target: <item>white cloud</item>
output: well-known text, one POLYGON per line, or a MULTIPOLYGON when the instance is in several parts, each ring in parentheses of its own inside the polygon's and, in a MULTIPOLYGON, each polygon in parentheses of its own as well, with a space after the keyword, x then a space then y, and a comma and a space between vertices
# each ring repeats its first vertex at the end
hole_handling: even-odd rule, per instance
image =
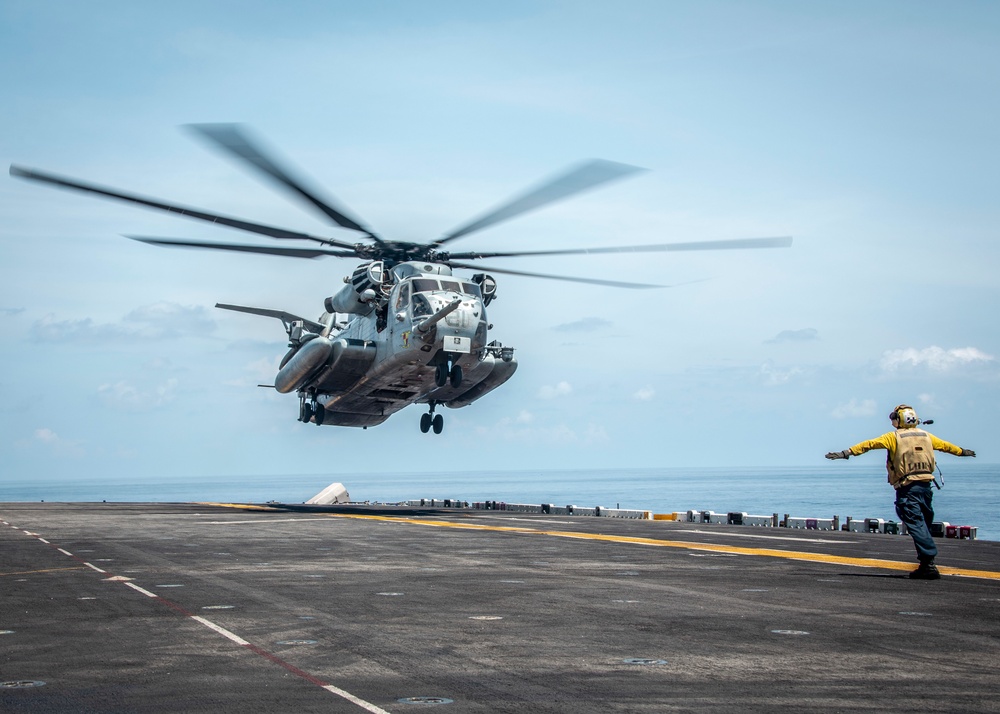
MULTIPOLYGON (((522 410, 514 417, 505 417, 499 420, 496 425, 497 429, 511 430, 533 423, 534 419, 534 415, 530 412, 526 410, 522 410)), ((485 431, 491 431, 485 427, 481 427, 485 431)))
POLYGON ((114 408, 132 411, 148 410, 162 406, 172 401, 178 380, 169 378, 166 382, 149 390, 143 391, 128 383, 120 381, 114 384, 103 384, 98 389, 98 394, 105 404, 114 408))
POLYGON ((123 322, 147 326, 144 334, 154 337, 172 337, 188 334, 209 334, 215 329, 216 324, 203 306, 185 306, 163 301, 137 308, 123 318, 123 322))
POLYGON ((116 324, 96 324, 89 318, 73 320, 58 320, 54 315, 50 314, 38 320, 31 326, 31 335, 33 340, 39 342, 101 342, 136 336, 135 331, 127 330, 116 324))
POLYGON ((552 330, 558 332, 596 332, 609 329, 614 325, 611 322, 601 318, 589 317, 578 320, 574 322, 561 324, 553 327, 552 330))
POLYGON ((264 357, 249 363, 243 368, 243 375, 223 382, 228 386, 241 387, 255 386, 261 384, 273 384, 283 355, 278 355, 271 357, 264 357))
POLYGON ((766 341, 766 344, 772 344, 784 342, 806 342, 819 340, 819 332, 814 328, 805 328, 797 330, 785 330, 779 333, 774 337, 766 341))
POLYGON ((602 425, 592 423, 587 426, 584 435, 584 439, 588 444, 603 443, 608 443, 610 440, 605 427, 602 425))
POLYGON ((573 390, 571 385, 567 381, 563 381, 554 386, 545 385, 539 389, 538 396, 540 399, 549 400, 561 397, 568 396, 573 390))
POLYGON ((640 401, 651 401, 655 395, 655 390, 650 387, 645 387, 632 394, 633 399, 640 401))
POLYGON ((561 424, 538 433, 546 444, 563 445, 579 442, 579 438, 576 432, 570 427, 564 424, 561 424))
POLYGON ((993 362, 995 358, 974 347, 956 348, 946 350, 936 346, 932 346, 922 349, 911 348, 887 351, 883 353, 880 364, 883 370, 890 372, 911 368, 924 368, 937 372, 947 372, 962 367, 993 362))
MULTIPOLYGON (((84 455, 81 441, 68 440, 61 437, 52 429, 46 427, 36 428, 33 434, 33 439, 34 443, 42 445, 45 449, 58 454, 73 456, 80 456, 84 455)), ((25 442, 21 440, 20 444, 25 446, 25 442)))
POLYGON ((35 439, 44 443, 57 443, 60 441, 58 435, 50 429, 46 428, 40 428, 35 430, 34 435, 35 439))
POLYGON ((476 427, 477 433, 510 442, 514 442, 528 445, 565 446, 574 444, 588 446, 606 443, 610 440, 604 425, 590 423, 581 431, 564 423, 543 427, 538 426, 532 413, 522 410, 516 417, 503 417, 492 427, 480 426, 476 427))
POLYGON ((171 339, 187 335, 207 335, 215 329, 216 325, 202 306, 184 306, 173 303, 160 302, 138 308, 124 316, 120 322, 96 323, 90 318, 59 320, 55 315, 49 314, 34 322, 31 329, 32 338, 39 342, 103 342, 121 340, 150 339, 171 339))
POLYGON ((877 405, 875 399, 866 399, 860 402, 857 399, 853 398, 846 404, 839 405, 831 412, 831 416, 836 419, 859 418, 872 416, 876 413, 877 405))
MULTIPOLYGON (((503 417, 496 425, 495 429, 510 430, 523 425, 532 423, 535 419, 535 415, 523 408, 516 417, 503 417)), ((489 428, 485 427, 479 427, 480 433, 492 433, 492 429, 489 428)))
POLYGON ((770 364, 763 364, 759 372, 766 386, 775 386, 787 383, 793 378, 803 372, 802 368, 794 367, 783 369, 776 368, 770 364))

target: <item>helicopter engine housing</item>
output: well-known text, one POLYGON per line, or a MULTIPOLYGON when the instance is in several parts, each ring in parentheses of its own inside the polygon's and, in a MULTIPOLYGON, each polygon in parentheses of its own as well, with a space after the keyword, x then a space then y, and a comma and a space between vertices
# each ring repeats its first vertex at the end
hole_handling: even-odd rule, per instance
POLYGON ((386 283, 387 273, 381 260, 359 266, 344 282, 348 283, 336 295, 326 298, 324 305, 327 312, 366 315, 374 309, 376 299, 380 294, 384 296, 390 284, 386 283))
POLYGON ((479 285, 482 295, 484 307, 487 306, 496 298, 497 284, 496 280, 490 275, 482 273, 473 275, 473 282, 479 285))

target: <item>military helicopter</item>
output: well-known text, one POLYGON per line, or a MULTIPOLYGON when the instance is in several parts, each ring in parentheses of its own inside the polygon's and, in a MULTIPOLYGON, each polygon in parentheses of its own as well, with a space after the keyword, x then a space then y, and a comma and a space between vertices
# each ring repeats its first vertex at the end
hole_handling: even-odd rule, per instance
POLYGON ((329 256, 364 260, 344 281, 344 287, 324 301, 325 312, 315 321, 277 309, 220 304, 215 307, 281 320, 288 337, 288 351, 271 386, 281 394, 298 393, 300 422, 366 428, 377 425, 411 403, 427 404, 428 410, 420 418, 420 431, 442 433, 444 419, 436 407, 462 408, 507 382, 518 368, 513 348, 490 338, 486 309, 497 296, 497 282, 491 273, 561 280, 630 289, 647 289, 665 286, 535 273, 469 264, 485 258, 789 247, 791 237, 775 237, 648 245, 503 252, 447 250, 453 241, 591 188, 643 171, 636 167, 604 160, 587 161, 541 184, 429 243, 385 240, 282 165, 243 126, 230 124, 190 124, 191 131, 300 199, 338 227, 363 235, 365 242, 353 242, 279 228, 177 205, 11 164, 10 175, 124 201, 276 239, 312 242, 314 246, 253 245, 135 236, 129 238, 153 245, 235 251, 311 259, 329 256), (456 275, 454 269, 480 271, 467 278, 456 275))

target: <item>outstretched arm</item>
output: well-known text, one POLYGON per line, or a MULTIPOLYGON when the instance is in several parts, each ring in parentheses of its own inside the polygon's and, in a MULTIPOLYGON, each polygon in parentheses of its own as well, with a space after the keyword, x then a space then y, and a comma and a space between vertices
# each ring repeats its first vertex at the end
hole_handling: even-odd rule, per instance
POLYGON ((894 432, 889 432, 877 438, 861 442, 853 446, 846 450, 838 452, 831 452, 825 455, 827 459, 846 459, 850 457, 859 455, 873 449, 891 449, 895 444, 895 437, 894 432))
POLYGON ((947 452, 957 456, 970 457, 975 457, 976 453, 972 450, 959 447, 949 442, 943 440, 929 433, 933 446, 935 450, 947 452))

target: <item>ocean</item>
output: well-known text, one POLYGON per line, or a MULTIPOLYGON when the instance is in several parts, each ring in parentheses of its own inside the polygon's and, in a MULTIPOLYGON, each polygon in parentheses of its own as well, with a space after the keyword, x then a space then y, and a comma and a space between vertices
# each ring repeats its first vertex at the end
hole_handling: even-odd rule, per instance
MULTIPOLYGON (((432 472, 345 473, 233 476, 196 476, 161 479, 144 478, 140 473, 127 478, 79 478, 53 475, 3 479, 0 483, 0 501, 119 502, 304 502, 334 481, 345 485, 352 500, 385 503, 424 498, 521 503, 632 508, 667 513, 692 509, 815 518, 880 518, 896 520, 892 488, 887 484, 883 464, 838 461, 815 466, 734 468, 728 467, 502 471, 458 469, 432 472)), ((982 464, 968 460, 944 462, 944 487, 933 494, 936 520, 977 527, 980 540, 1000 540, 1000 465, 982 464)))

